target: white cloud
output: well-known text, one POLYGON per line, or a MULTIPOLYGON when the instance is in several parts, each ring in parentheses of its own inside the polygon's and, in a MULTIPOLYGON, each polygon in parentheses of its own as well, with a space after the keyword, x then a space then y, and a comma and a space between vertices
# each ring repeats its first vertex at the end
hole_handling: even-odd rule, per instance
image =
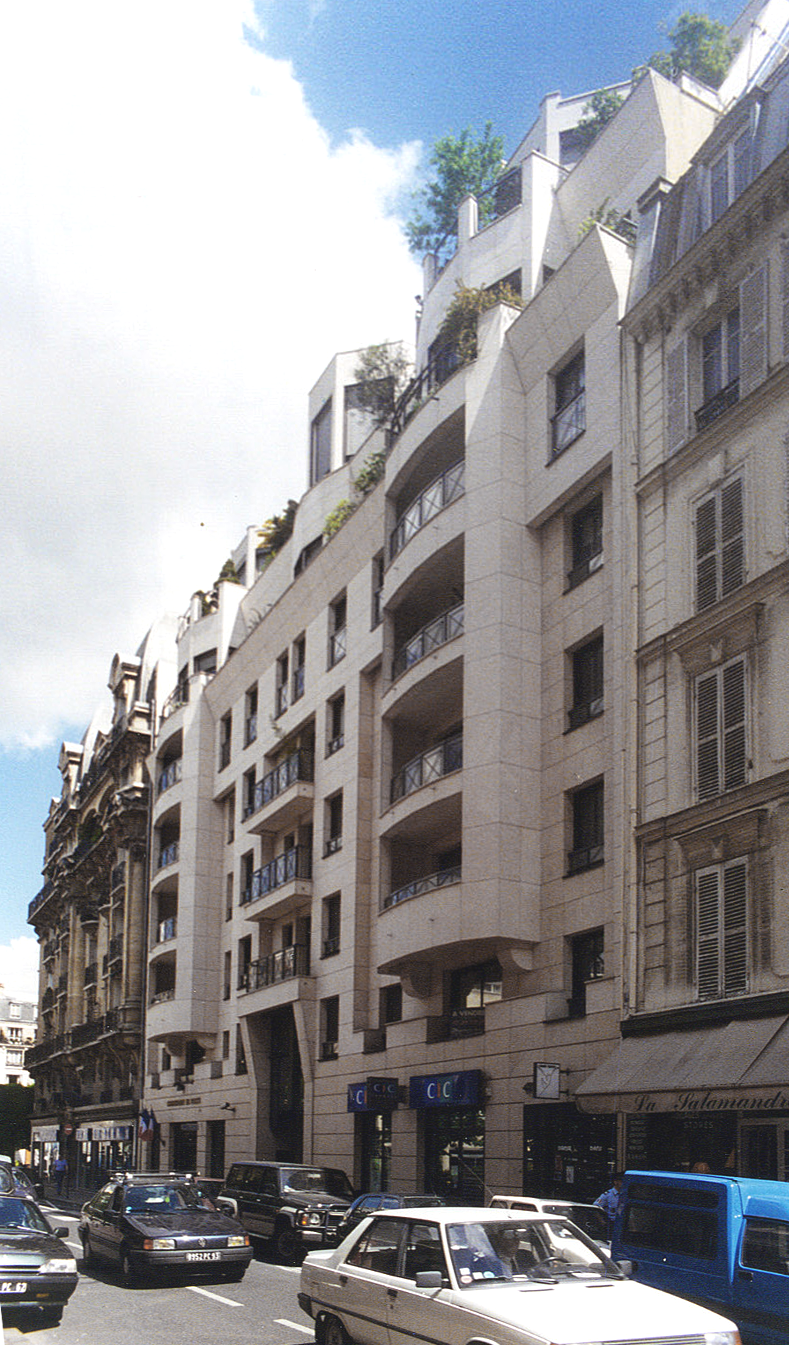
POLYGON ((0 987, 8 996, 26 1002, 38 1003, 38 993, 39 944, 35 938, 23 936, 11 939, 9 943, 0 946, 0 987))
POLYGON ((41 744, 65 722, 86 722, 104 687, 112 655, 133 649, 159 611, 185 608, 192 589, 209 585, 246 525, 261 520, 305 487, 306 392, 335 350, 413 334, 413 299, 420 279, 389 208, 411 182, 419 147, 382 151, 357 133, 335 148, 311 114, 290 66, 244 44, 241 25, 253 17, 242 0, 142 0, 131 9, 102 0, 47 0, 0 10, 0 171, 5 197, 0 229, 0 353, 6 372, 0 418, 4 464, 4 535, 0 603, 5 655, 0 668, 0 743, 41 744))

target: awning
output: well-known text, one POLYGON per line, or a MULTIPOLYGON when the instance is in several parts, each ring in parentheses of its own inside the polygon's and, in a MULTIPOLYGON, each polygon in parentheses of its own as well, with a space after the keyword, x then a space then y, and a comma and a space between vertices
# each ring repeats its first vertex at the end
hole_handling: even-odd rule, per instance
POLYGON ((783 1016, 733 1021, 725 1025, 667 1032, 651 1037, 623 1037, 613 1054, 584 1081, 575 1094, 579 1107, 586 1112, 622 1111, 648 1114, 654 1112, 789 1111, 789 1019, 783 1016))

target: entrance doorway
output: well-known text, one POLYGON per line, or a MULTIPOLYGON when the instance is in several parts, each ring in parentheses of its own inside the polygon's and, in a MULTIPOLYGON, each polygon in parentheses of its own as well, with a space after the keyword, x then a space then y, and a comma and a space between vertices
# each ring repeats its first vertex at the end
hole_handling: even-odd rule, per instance
POLYGON ((171 1147, 173 1170, 177 1172, 194 1172, 197 1167, 197 1122, 182 1122, 171 1125, 171 1147))

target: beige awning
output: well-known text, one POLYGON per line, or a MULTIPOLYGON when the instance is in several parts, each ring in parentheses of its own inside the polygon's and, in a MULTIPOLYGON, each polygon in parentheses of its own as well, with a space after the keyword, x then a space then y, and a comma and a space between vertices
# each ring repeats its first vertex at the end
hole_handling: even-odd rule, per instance
POLYGON ((626 1111, 648 1114, 652 1112, 789 1111, 789 1020, 784 1016, 732 1021, 718 1026, 667 1032, 656 1036, 623 1038, 612 1055, 589 1076, 576 1091, 577 1104, 586 1112, 626 1111))

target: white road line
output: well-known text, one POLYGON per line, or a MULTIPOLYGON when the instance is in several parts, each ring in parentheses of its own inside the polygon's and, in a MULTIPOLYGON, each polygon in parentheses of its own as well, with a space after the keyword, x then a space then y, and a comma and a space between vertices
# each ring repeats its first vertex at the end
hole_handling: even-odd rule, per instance
POLYGON ((291 1266, 283 1265, 278 1268, 295 1275, 300 1275, 301 1271, 301 1266, 291 1266))
POLYGON ((200 1287, 192 1285, 193 1286, 186 1286, 189 1290, 229 1306, 244 1306, 239 1302, 217 1294, 200 1287))
POLYGON ((64 1240, 66 1245, 80 1252, 83 1252, 82 1244, 80 1243, 69 1242, 68 1240, 64 1240))
POLYGON ((308 1328, 298 1323, 296 1323, 287 1319, 274 1319, 275 1324, 281 1325, 298 1331, 309 1336, 313 1335, 313 1327, 308 1328))

